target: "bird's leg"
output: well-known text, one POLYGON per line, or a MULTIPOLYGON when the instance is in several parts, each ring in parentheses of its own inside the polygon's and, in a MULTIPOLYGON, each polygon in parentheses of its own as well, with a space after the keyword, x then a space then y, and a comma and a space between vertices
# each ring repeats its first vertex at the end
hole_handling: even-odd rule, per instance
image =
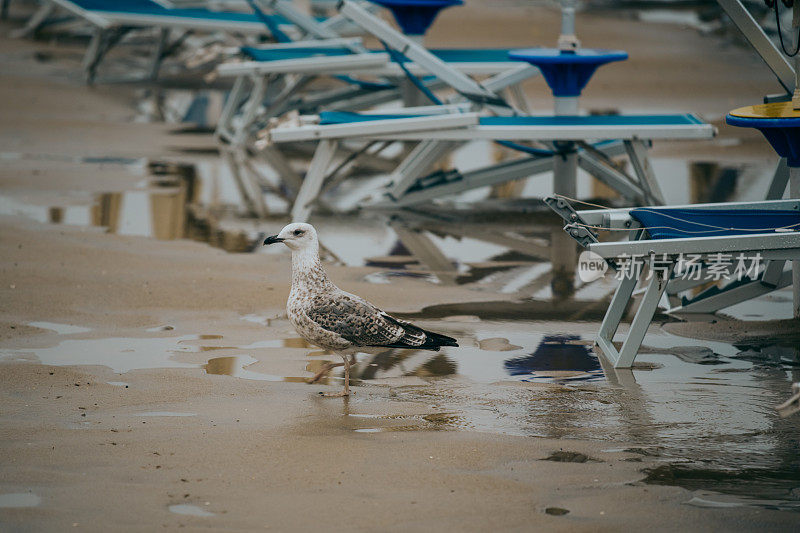
POLYGON ((349 385, 350 377, 350 371, 351 363, 348 357, 345 356, 343 357, 345 370, 344 387, 343 395, 347 397, 350 393, 349 385))
MULTIPOLYGON (((327 393, 321 394, 326 397, 346 397, 350 395, 349 383, 351 360, 346 356, 342 354, 343 361, 342 366, 343 364, 345 368, 344 385, 344 390, 339 393, 327 393)), ((336 364, 336 366, 340 366, 340 364, 336 364)))
MULTIPOLYGON (((313 377, 308 380, 308 383, 312 384, 317 382, 323 377, 327 375, 332 369, 337 367, 344 366, 345 362, 339 363, 331 363, 329 362, 324 365, 313 377)), ((355 355, 352 355, 350 359, 350 365, 356 364, 356 360, 355 355)))

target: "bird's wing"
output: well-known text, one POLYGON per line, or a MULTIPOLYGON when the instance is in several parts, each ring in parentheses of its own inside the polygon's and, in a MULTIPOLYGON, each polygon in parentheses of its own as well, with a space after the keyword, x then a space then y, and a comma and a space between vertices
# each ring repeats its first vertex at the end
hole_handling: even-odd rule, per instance
POLYGON ((413 347, 424 345, 426 338, 425 332, 421 329, 395 319, 359 297, 342 291, 335 296, 313 298, 310 304, 304 310, 307 317, 324 329, 335 333, 355 344, 361 346, 413 347))

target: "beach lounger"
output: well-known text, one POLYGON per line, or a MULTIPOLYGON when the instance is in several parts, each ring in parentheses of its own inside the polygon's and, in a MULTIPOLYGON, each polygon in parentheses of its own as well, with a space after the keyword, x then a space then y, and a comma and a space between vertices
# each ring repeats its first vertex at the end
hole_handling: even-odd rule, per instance
POLYGON ((386 201, 399 205, 409 205, 511 179, 518 179, 551 169, 555 152, 541 154, 532 158, 507 163, 501 168, 494 167, 470 174, 444 176, 438 182, 419 180, 444 151, 477 139, 505 141, 590 141, 595 144, 584 143, 579 155, 579 165, 591 172, 625 197, 634 200, 646 200, 650 203, 661 203, 661 194, 645 153, 650 139, 706 139, 714 136, 714 128, 694 115, 630 115, 557 117, 551 116, 522 116, 494 117, 480 116, 474 113, 452 113, 445 117, 399 114, 325 112, 320 115, 320 124, 277 128, 268 131, 270 141, 276 143, 316 140, 321 141, 293 209, 293 219, 304 219, 310 213, 310 205, 323 185, 336 143, 352 138, 380 141, 422 141, 389 179, 391 183, 386 192, 386 201), (632 178, 604 163, 602 158, 619 155, 626 152, 637 175, 632 178))
MULTIPOLYGON (((255 132, 272 118, 293 110, 303 113, 316 113, 326 105, 342 110, 362 109, 401 98, 400 80, 405 80, 405 69, 419 76, 425 76, 426 70, 404 58, 397 63, 387 51, 377 50, 357 52, 350 48, 359 45, 358 41, 347 38, 309 43, 304 42, 276 45, 265 48, 243 47, 242 54, 255 61, 226 63, 219 66, 216 72, 222 77, 236 77, 234 89, 228 99, 226 109, 218 125, 217 134, 221 140, 237 145, 244 141, 243 131, 255 132), (341 89, 310 95, 299 93, 301 88, 320 76, 335 77, 349 85, 349 89, 341 89), (279 107, 274 100, 264 100, 269 84, 281 84, 292 89, 291 98, 279 107), (243 117, 244 109, 263 104, 264 110, 256 117, 243 117), (360 73, 365 73, 372 77, 389 78, 385 80, 368 81, 355 78, 360 73)), ((502 76, 505 88, 510 88, 522 81, 538 74, 538 70, 525 63, 510 60, 506 49, 435 49, 430 52, 460 72, 472 75, 502 76)))
MULTIPOLYGON (((180 46, 186 36, 194 32, 224 32, 234 35, 257 37, 270 37, 292 31, 295 23, 282 16, 261 12, 223 11, 194 7, 168 7, 154 0, 45 0, 40 9, 17 35, 25 35, 35 32, 59 8, 85 21, 94 28, 94 36, 86 54, 83 64, 88 82, 94 81, 98 67, 106 54, 129 32, 136 29, 160 29, 160 36, 156 43, 153 64, 149 73, 151 78, 156 77, 163 58, 180 46), (178 31, 180 35, 170 41, 171 30, 178 31)), ((287 11, 293 10, 287 1, 280 9, 287 11)))
MULTIPOLYGON (((228 110, 220 121, 217 133, 222 141, 231 142, 242 138, 241 130, 256 131, 270 119, 292 110, 297 110, 302 113, 314 113, 328 105, 340 110, 363 109, 402 98, 402 83, 406 75, 404 68, 418 76, 426 76, 427 71, 405 57, 397 61, 388 51, 359 49, 360 42, 352 39, 336 39, 307 44, 303 42, 262 47, 242 47, 242 56, 252 61, 224 63, 216 69, 219 77, 235 77, 235 88, 228 99, 228 110), (318 77, 336 78, 350 86, 312 95, 301 93, 301 89, 318 77), (283 84, 292 88, 291 99, 281 106, 276 106, 274 101, 265 100, 265 93, 269 84, 283 84), (257 125, 241 118, 241 111, 254 104, 249 102, 263 103, 270 113, 260 113, 257 125), (361 73, 380 80, 370 81, 356 78, 361 73)), ((538 74, 538 70, 525 63, 509 60, 507 49, 434 49, 430 52, 456 70, 469 75, 494 76, 503 75, 504 85, 511 90, 519 83, 538 74)))
MULTIPOLYGON (((430 73, 393 48, 367 50, 358 39, 342 39, 327 27, 305 20, 304 25, 311 39, 300 42, 241 48, 240 56, 246 60, 221 64, 217 69, 218 76, 235 78, 235 84, 216 132, 221 141, 241 147, 247 132, 253 133, 265 125, 266 121, 292 110, 313 114, 329 105, 341 110, 364 109, 402 97, 406 105, 421 105, 419 92, 405 80, 406 74, 423 75, 430 73), (334 77, 350 86, 309 96, 301 94, 301 90, 319 76, 334 77), (276 97, 265 99, 267 86, 283 87, 276 97), (368 73, 373 81, 365 81, 355 77, 360 73, 368 73), (260 106, 258 118, 246 112, 260 106)), ((450 68, 467 74, 496 76, 505 73, 505 87, 512 88, 518 83, 538 73, 538 69, 522 62, 510 60, 507 49, 445 49, 432 52, 450 68)), ((367 18, 357 23, 367 31, 372 31, 372 25, 385 25, 363 5, 353 3, 352 8, 367 18)), ((413 1, 392 3, 396 9, 417 6, 413 1)), ((429 76, 426 82, 432 85, 446 86, 429 76)), ((276 8, 276 2, 259 1, 276 8)), ((405 36, 410 42, 414 40, 411 36, 405 36)))
MULTIPOLYGON (((229 161, 238 181, 265 181, 256 172, 239 170, 246 167, 252 155, 257 152, 267 160, 269 165, 279 171, 287 186, 297 192, 301 182, 279 152, 268 145, 254 146, 259 128, 274 126, 274 118, 294 109, 306 112, 331 104, 338 109, 360 109, 398 98, 401 92, 396 79, 386 83, 383 77, 378 83, 358 81, 351 76, 346 80, 352 86, 341 93, 303 100, 292 99, 297 89, 309 78, 301 73, 309 71, 302 61, 316 62, 315 72, 340 74, 364 65, 385 68, 382 74, 402 74, 414 80, 413 86, 429 92, 426 83, 455 88, 458 93, 457 100, 470 103, 476 109, 487 107, 501 113, 514 114, 515 110, 497 94, 538 73, 537 68, 519 62, 500 61, 503 51, 487 52, 484 58, 490 61, 466 61, 469 54, 457 51, 440 52, 443 58, 458 60, 452 64, 426 50, 412 39, 397 32, 356 3, 344 2, 340 12, 358 25, 375 34, 390 49, 386 53, 359 51, 359 44, 342 39, 322 60, 314 57, 302 59, 279 59, 259 67, 270 71, 269 81, 279 81, 278 93, 264 106, 264 96, 271 85, 266 76, 240 75, 222 113, 217 132, 223 148, 223 154, 229 161), (480 67, 485 72, 500 71, 480 84, 459 70, 458 63, 477 71, 480 67), (412 71, 429 73, 429 78, 420 81, 412 71), (354 53, 344 53, 354 48, 354 53), (479 65, 485 62, 489 67, 479 65)), ((282 44, 269 47, 267 52, 291 57, 299 49, 304 55, 330 45, 330 41, 324 44, 306 41, 310 46, 299 43, 282 44)), ((235 72, 239 68, 236 64, 220 68, 235 72)), ((442 148, 454 143, 436 143, 442 148)), ((251 200, 247 202, 252 206, 258 202, 251 200)), ((522 92, 515 91, 518 98, 522 92)))
POLYGON ((784 270, 785 261, 800 259, 800 200, 778 200, 717 204, 697 204, 682 206, 574 211, 565 199, 553 197, 545 201, 568 222, 565 231, 586 248, 598 255, 624 274, 605 316, 596 339, 598 347, 615 368, 631 368, 658 305, 668 286, 681 281, 674 275, 677 267, 682 275, 691 265, 698 277, 708 273, 717 280, 723 265, 728 272, 734 264, 739 268, 739 260, 745 260, 746 275, 740 280, 734 280, 726 293, 727 304, 732 305, 791 284, 791 269, 784 270), (646 289, 620 350, 614 346, 613 339, 636 287, 641 281, 646 289), (624 242, 602 242, 598 240, 597 230, 633 232, 632 240, 624 242))
POLYGON ((423 116, 367 113, 323 113, 318 124, 275 128, 266 131, 267 140, 272 143, 282 143, 315 140, 320 144, 292 209, 294 220, 305 219, 326 178, 325 173, 338 143, 350 139, 384 142, 419 142, 391 175, 384 200, 393 206, 410 205, 475 188, 526 177, 552 169, 559 141, 578 142, 578 164, 630 199, 652 205, 664 202, 646 154, 648 142, 654 139, 704 139, 714 136, 715 128, 693 115, 599 116, 523 116, 498 95, 503 86, 494 79, 480 84, 352 3, 344 0, 339 11, 372 33, 390 48, 401 51, 421 69, 435 73, 477 109, 483 109, 498 116, 475 116, 470 123, 463 116, 457 125, 441 122, 435 127, 437 121, 423 116), (533 157, 489 167, 465 174, 451 173, 425 176, 435 162, 457 147, 476 139, 500 141, 504 145, 527 153, 533 157), (609 158, 627 153, 637 175, 633 179, 610 165, 609 158), (544 143, 545 150, 521 145, 517 141, 544 143))

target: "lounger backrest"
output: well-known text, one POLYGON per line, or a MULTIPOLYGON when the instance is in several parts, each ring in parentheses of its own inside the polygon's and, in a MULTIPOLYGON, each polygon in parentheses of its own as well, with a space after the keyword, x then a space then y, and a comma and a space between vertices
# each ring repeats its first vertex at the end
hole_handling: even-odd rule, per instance
POLYGON ((794 231, 800 230, 800 212, 787 210, 735 209, 720 209, 716 210, 664 208, 641 208, 630 210, 630 216, 645 226, 651 239, 660 239, 727 236, 772 233, 783 230, 794 231))

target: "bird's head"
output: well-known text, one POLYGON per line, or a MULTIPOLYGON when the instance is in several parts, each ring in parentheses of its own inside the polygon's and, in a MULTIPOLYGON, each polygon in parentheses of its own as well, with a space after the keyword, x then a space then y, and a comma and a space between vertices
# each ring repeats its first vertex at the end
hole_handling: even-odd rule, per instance
POLYGON ((264 245, 268 245, 282 242, 292 250, 316 249, 318 246, 318 240, 315 228, 309 224, 305 223, 293 223, 284 227, 279 234, 267 237, 264 242, 264 245))

